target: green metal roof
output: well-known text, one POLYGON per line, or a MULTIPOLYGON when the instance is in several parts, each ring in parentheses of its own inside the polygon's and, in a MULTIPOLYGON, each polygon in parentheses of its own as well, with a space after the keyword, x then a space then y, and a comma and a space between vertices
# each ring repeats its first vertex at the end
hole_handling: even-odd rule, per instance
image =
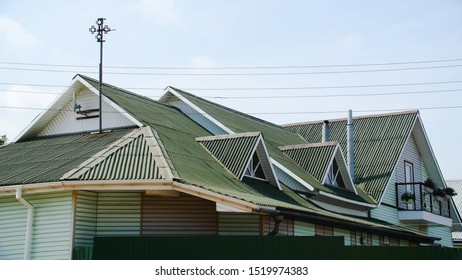
MULTIPOLYGON (((403 148, 412 129, 418 115, 417 111, 360 117, 354 118, 354 143, 355 147, 354 154, 356 183, 360 186, 377 201, 380 200, 403 148)), ((285 128, 299 134, 311 143, 321 142, 322 138, 322 127, 323 121, 313 122, 286 125, 285 128)), ((347 129, 346 131, 347 119, 329 120, 330 128, 330 140, 339 142, 342 149, 346 154, 347 148, 347 129)))
POLYGON ((288 146, 280 147, 280 150, 284 152, 288 156, 309 173, 313 175, 318 181, 322 182, 332 159, 337 146, 337 142, 326 142, 328 143, 310 144, 298 145, 292 146, 288 146))
POLYGON ((0 147, 0 185, 11 185, 26 184, 58 181, 66 173, 75 168, 95 154, 101 151, 109 145, 133 130, 133 128, 115 130, 109 133, 99 134, 82 133, 76 134, 46 137, 40 137, 26 141, 13 143, 0 147))
POLYGON ((143 134, 141 134, 130 142, 109 155, 105 159, 86 171, 77 178, 80 180, 129 180, 152 179, 162 179, 159 169, 152 153, 147 143, 143 134))
POLYGON ((215 137, 217 136, 195 138, 199 142, 232 173, 239 179, 242 177, 250 157, 251 157, 260 135, 259 133, 248 133, 244 134, 237 134, 221 136, 215 137))
POLYGON ((342 190, 325 186, 319 181, 291 159, 278 149, 280 146, 284 146, 302 144, 308 143, 305 139, 296 133, 287 130, 277 125, 251 116, 215 103, 206 100, 176 88, 173 89, 205 112, 236 133, 242 133, 252 131, 259 131, 263 134, 269 154, 272 158, 284 166, 297 176, 315 188, 333 194, 343 196, 356 201, 371 203, 375 203, 368 195, 361 190, 358 190, 358 195, 347 194, 342 190))

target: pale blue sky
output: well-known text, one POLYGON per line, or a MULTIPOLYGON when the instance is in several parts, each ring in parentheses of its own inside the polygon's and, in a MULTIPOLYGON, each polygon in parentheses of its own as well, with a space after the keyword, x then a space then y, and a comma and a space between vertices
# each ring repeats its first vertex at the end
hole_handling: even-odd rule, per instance
MULTIPOLYGON (((68 86, 75 73, 96 72, 99 59, 99 46, 88 30, 98 17, 107 17, 107 25, 118 30, 107 35, 104 52, 104 65, 109 66, 161 67, 315 66, 451 60, 443 62, 369 66, 231 70, 205 69, 161 70, 145 69, 106 69, 105 81, 121 87, 134 88, 146 87, 152 89, 132 91, 157 98, 163 93, 162 89, 169 85, 184 89, 210 100, 279 124, 293 122, 345 117, 348 109, 353 109, 355 115, 378 113, 365 111, 456 106, 462 106, 462 70, 462 38, 462 0, 411 1, 277 1, 249 0, 219 1, 206 0, 184 1, 177 0, 145 1, 64 1, 0 0, 0 106, 46 108, 63 88, 43 85, 68 86), (311 74, 283 75, 234 75, 230 76, 166 75, 133 75, 134 72, 150 73, 197 74, 205 73, 222 74, 228 73, 249 74, 300 72, 311 74), (284 87, 319 87, 316 89, 239 91, 225 90, 193 90, 199 88, 235 88, 239 87, 265 88, 284 87), (438 91, 433 92, 377 96, 288 98, 292 96, 396 93, 438 91), (95 66, 88 68, 8 64, 4 62, 37 64, 95 66), (409 84, 443 82, 451 83, 400 86, 344 87, 349 86, 409 84), (429 68, 412 70, 382 71, 399 68, 429 68), (27 71, 4 68, 27 68, 41 71, 27 71), (257 96, 249 100, 236 97, 257 96), (39 91, 43 93, 26 93, 21 91, 39 91), (263 98, 270 96, 281 96, 287 98, 263 98), (132 74, 109 74, 118 71, 132 74), (341 111, 345 113, 328 113, 333 111, 341 111)), ((461 164, 462 152, 460 148, 462 108, 456 109, 421 110, 423 121, 434 151, 446 179, 462 178, 461 164)), ((38 110, 25 110, 0 107, 0 134, 6 134, 11 140, 38 114, 38 110)), ((90 77, 98 78, 96 73, 88 73, 90 77)))

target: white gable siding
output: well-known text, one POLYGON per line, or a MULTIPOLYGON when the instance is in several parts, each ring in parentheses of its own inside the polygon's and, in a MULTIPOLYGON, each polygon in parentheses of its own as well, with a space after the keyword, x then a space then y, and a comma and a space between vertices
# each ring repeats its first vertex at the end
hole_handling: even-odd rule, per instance
POLYGON ((27 208, 21 204, 13 197, 0 197, 0 260, 9 260, 24 259, 24 254, 25 238, 27 218, 27 208))
MULTIPOLYGON (((77 120, 77 117, 81 117, 84 115, 78 114, 74 111, 74 104, 72 100, 66 106, 62 108, 61 112, 57 115, 53 119, 37 136, 41 136, 80 132, 87 131, 94 131, 99 129, 99 118, 94 118, 77 120)), ((103 101, 102 107, 103 111, 103 128, 110 128, 125 127, 135 125, 134 123, 121 113, 105 102, 103 101)), ((98 96, 87 89, 84 89, 77 94, 76 103, 82 106, 81 110, 99 109, 98 96)), ((98 111, 95 113, 91 113, 98 115, 98 111)))
POLYGON ((427 178, 422 178, 422 165, 421 167, 422 162, 421 157, 416 144, 415 139, 413 135, 411 135, 406 144, 404 148, 403 152, 396 168, 396 176, 397 182, 405 183, 404 163, 405 161, 413 164, 414 170, 414 182, 422 182, 427 178))

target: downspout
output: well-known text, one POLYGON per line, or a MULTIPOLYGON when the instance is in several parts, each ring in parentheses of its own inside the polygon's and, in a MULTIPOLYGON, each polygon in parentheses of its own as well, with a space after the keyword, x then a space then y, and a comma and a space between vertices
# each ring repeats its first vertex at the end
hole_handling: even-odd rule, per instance
POLYGON ((281 221, 283 220, 284 216, 280 214, 273 214, 272 217, 275 223, 274 229, 266 235, 269 236, 274 236, 278 234, 279 230, 279 226, 281 221))
POLYGON ((33 213, 33 205, 26 200, 22 197, 22 189, 17 187, 16 192, 16 199, 28 209, 27 214, 27 220, 26 233, 25 242, 24 255, 24 259, 27 260, 30 258, 30 249, 32 234, 33 213))

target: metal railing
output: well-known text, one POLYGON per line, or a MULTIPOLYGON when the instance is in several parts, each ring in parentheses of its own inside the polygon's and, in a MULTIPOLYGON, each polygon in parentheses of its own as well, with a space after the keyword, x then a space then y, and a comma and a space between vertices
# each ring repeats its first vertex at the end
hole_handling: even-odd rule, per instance
POLYGON ((450 217, 450 202, 448 198, 436 196, 421 182, 416 182, 412 183, 396 183, 396 204, 399 210, 416 211, 424 211, 432 213, 438 215, 446 217, 450 217), (402 195, 407 192, 415 195, 415 199, 410 202, 406 202, 402 200, 402 195))

